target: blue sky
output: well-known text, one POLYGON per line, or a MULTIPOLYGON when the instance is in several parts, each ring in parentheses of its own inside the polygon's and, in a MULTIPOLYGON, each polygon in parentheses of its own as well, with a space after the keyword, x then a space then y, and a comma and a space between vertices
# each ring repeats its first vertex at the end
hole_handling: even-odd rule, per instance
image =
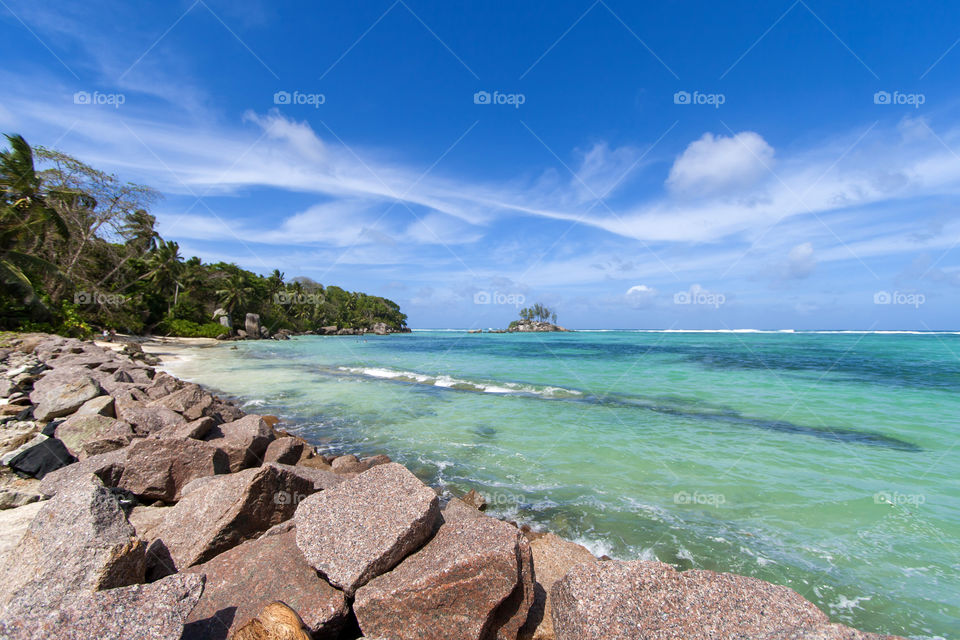
POLYGON ((956 329, 960 278, 960 127, 960 4, 947 0, 922 2, 737 1, 446 3, 419 0, 279 3, 210 0, 124 3, 4 0, 0 2, 0 131, 23 133, 31 143, 56 147, 128 180, 154 186, 165 195, 154 209, 163 236, 178 241, 185 256, 231 261, 263 274, 273 269, 397 299, 416 328, 505 326, 519 301, 547 303, 571 327, 675 329, 762 328, 956 329))

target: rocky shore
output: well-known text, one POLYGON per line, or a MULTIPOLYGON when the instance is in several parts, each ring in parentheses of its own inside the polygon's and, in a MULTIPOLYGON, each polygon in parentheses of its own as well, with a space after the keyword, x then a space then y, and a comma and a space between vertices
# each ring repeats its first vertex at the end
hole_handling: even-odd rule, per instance
POLYGON ((565 328, 550 322, 533 320, 520 320, 510 325, 506 331, 511 333, 518 332, 570 332, 571 330, 565 328))
POLYGON ((186 383, 155 369, 156 358, 133 346, 116 351, 76 340, 31 333, 8 339, 0 353, 0 638, 305 640, 312 639, 649 640, 871 640, 889 638, 830 623, 826 615, 794 591, 752 578, 699 570, 680 572, 661 562, 599 560, 581 545, 486 516, 478 493, 445 500, 387 455, 323 457, 305 440, 285 432, 276 417, 247 414, 195 384, 186 383))

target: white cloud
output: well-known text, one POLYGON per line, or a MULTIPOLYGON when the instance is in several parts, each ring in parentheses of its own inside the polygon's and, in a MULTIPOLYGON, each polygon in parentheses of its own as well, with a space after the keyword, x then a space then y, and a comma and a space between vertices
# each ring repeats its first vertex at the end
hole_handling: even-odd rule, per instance
POLYGON ((788 254, 787 271, 787 277, 794 278, 805 278, 812 273, 817 264, 812 243, 807 242, 797 245, 792 248, 788 254))
POLYGON ((715 136, 708 132, 699 139, 691 143, 675 161, 667 179, 667 186, 675 192, 703 195, 717 193, 731 189, 751 186, 770 169, 774 158, 774 150, 758 133, 745 131, 731 137, 715 136))
POLYGON ((641 284, 630 287, 625 294, 629 305, 636 308, 647 306, 653 302, 657 294, 657 290, 644 284, 641 284))

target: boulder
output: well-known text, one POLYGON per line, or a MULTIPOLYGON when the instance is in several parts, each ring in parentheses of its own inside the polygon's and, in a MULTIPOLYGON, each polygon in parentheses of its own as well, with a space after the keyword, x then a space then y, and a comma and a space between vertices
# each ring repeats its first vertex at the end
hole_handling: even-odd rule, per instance
POLYGON ((166 515, 163 521, 151 531, 152 542, 150 546, 152 574, 182 570, 190 566, 204 562, 244 541, 258 536, 271 527, 290 518, 295 513, 297 497, 313 492, 313 486, 307 481, 295 475, 278 465, 268 464, 261 467, 223 476, 198 480, 191 484, 202 482, 202 490, 185 490, 181 499, 166 515))
POLYGON ((378 455, 362 459, 358 459, 355 455, 349 454, 335 458, 331 463, 333 471, 340 473, 361 473, 377 465, 390 463, 391 459, 385 455, 378 455))
POLYGON ((248 337, 254 338, 258 338, 261 334, 260 318, 258 314, 252 313, 247 313, 245 319, 245 330, 248 337))
POLYGON ((264 457, 264 462, 274 462, 293 465, 297 463, 302 455, 304 448, 304 442, 301 438, 291 437, 282 437, 270 443, 267 448, 264 457))
POLYGON ((153 437, 169 438, 176 439, 188 439, 203 440, 213 427, 216 426, 216 421, 210 417, 203 417, 185 424, 174 426, 153 434, 153 437))
POLYGON ((246 542, 186 571, 206 575, 207 583, 201 600, 189 616, 184 640, 225 640, 260 614, 264 607, 275 601, 281 601, 298 612, 309 631, 318 637, 335 638, 348 616, 349 608, 345 595, 331 586, 310 567, 297 547, 294 531, 276 535, 268 535, 246 542))
POLYGON ((56 608, 67 597, 80 591, 106 589, 143 582, 145 572, 145 551, 143 542, 137 538, 116 497, 94 476, 90 475, 62 491, 42 507, 0 571, 0 607, 6 606, 4 619, 14 619, 31 611, 56 608))
POLYGON ((128 450, 125 448, 98 455, 91 456, 79 462, 69 465, 46 474, 40 483, 39 488, 40 493, 47 496, 52 496, 64 489, 84 480, 88 475, 93 474, 107 487, 115 487, 119 482, 124 470, 128 450))
POLYGON ((573 567, 580 564, 598 562, 591 552, 581 545, 563 539, 551 533, 547 533, 531 542, 531 547, 534 565, 536 569, 536 583, 534 587, 534 600, 528 620, 521 632, 521 638, 533 640, 551 640, 555 639, 551 614, 551 599, 550 592, 554 584, 565 575, 573 567))
POLYGON ((488 517, 474 507, 457 498, 451 498, 443 508, 441 512, 444 523, 452 523, 472 519, 488 517))
POLYGON ((180 414, 190 421, 209 415, 214 401, 213 397, 196 384, 189 384, 183 388, 168 395, 164 396, 149 403, 147 407, 161 406, 172 410, 180 414))
POLYGON ((88 376, 81 376, 68 381, 56 376, 46 376, 34 384, 34 388, 30 395, 31 402, 35 403, 34 415, 37 420, 45 422, 55 418, 71 414, 85 403, 101 394, 100 385, 92 378, 88 376))
MULTIPOLYGON (((74 458, 59 439, 38 435, 35 439, 43 439, 33 444, 29 443, 5 464, 20 475, 42 479, 49 473, 75 462, 74 458)), ((10 455, 6 453, 4 460, 10 455)))
POLYGON ((152 539, 151 531, 162 522, 171 507, 137 505, 132 508, 128 515, 128 520, 135 530, 137 536, 145 540, 152 539))
POLYGON ((270 463, 275 466, 285 470, 311 483, 314 489, 311 493, 328 489, 347 481, 347 478, 342 475, 334 473, 328 470, 319 469, 298 465, 295 466, 278 463, 270 463))
POLYGON ((490 518, 478 518, 443 526, 430 542, 391 571, 374 579, 357 590, 354 609, 361 630, 368 636, 383 636, 398 640, 444 640, 450 637, 450 630, 457 629, 456 638, 464 640, 483 640, 487 638, 515 639, 522 620, 515 622, 519 612, 513 597, 517 591, 532 588, 532 581, 525 585, 522 576, 522 548, 529 556, 529 545, 518 530, 506 523, 490 518))
POLYGON ((474 489, 471 489, 468 493, 461 498, 464 502, 480 511, 486 510, 487 502, 483 495, 478 492, 474 489))
POLYGON ((74 415, 98 415, 110 417, 116 417, 114 397, 107 395, 102 395, 94 398, 86 402, 76 411, 74 415))
POLYGON ((118 449, 127 445, 134 436, 133 430, 129 424, 110 417, 96 414, 90 415, 81 415, 75 414, 55 427, 55 436, 61 440, 72 456, 81 457, 81 453, 88 455, 94 455, 118 449))
POLYGON ((268 446, 274 437, 273 431, 259 415, 248 415, 240 419, 213 427, 204 439, 226 452, 229 458, 231 472, 235 472, 249 467, 261 465, 268 446))
POLYGON ((551 590, 552 621, 557 640, 633 640, 640 637, 654 640, 681 637, 690 640, 705 640, 717 638, 766 638, 785 629, 810 629, 829 623, 827 616, 793 590, 748 577, 702 570, 679 572, 665 563, 638 561, 629 562, 610 561, 580 564, 572 568, 551 590))
POLYGON ((12 420, 0 426, 0 457, 6 454, 16 450, 23 445, 33 440, 39 431, 38 426, 34 421, 22 421, 12 420))
POLYGON ((7 618, 0 623, 0 636, 14 640, 34 640, 38 638, 56 638, 60 640, 128 640, 132 639, 169 640, 180 640, 184 629, 184 620, 202 595, 204 582, 203 576, 183 574, 169 577, 151 584, 142 584, 100 591, 80 593, 63 603, 55 610, 32 610, 14 618, 7 618))
POLYGON ((297 612, 282 602, 275 602, 268 605, 254 618, 241 628, 232 636, 231 640, 312 640, 313 637, 297 612))
POLYGON ((372 331, 377 335, 387 335, 389 332, 388 328, 386 324, 382 322, 379 322, 372 325, 372 331))
POLYGON ((118 487, 129 491, 142 499, 171 502, 179 499, 181 490, 187 483, 198 478, 229 472, 229 462, 225 453, 208 443, 197 440, 189 440, 146 438, 138 441, 130 446, 125 465, 118 487))
POLYGON ((155 375, 150 386, 145 389, 146 393, 150 398, 155 400, 171 394, 181 388, 184 384, 176 378, 164 372, 160 372, 155 375))
POLYGON ((31 523, 44 504, 40 502, 35 502, 22 506, 0 511, 0 567, 4 567, 8 556, 17 546, 28 529, 31 523))
POLYGON ((372 469, 352 480, 327 489, 304 499, 296 510, 297 543, 309 563, 326 576, 330 583, 351 595, 369 580, 390 570, 423 544, 430 535, 439 513, 438 499, 435 493, 400 464, 385 464, 372 469))
POLYGON ((188 422, 182 415, 166 407, 160 406, 146 407, 139 403, 129 403, 123 402, 118 405, 118 417, 132 425, 136 433, 143 435, 159 432, 163 430, 184 425, 188 422))

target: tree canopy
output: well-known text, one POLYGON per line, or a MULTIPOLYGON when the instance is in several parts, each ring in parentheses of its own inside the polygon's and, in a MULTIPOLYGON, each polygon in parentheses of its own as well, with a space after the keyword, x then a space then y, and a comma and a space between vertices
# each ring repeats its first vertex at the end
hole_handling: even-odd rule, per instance
POLYGON ((278 269, 266 277, 227 263, 205 264, 198 257, 182 258, 177 242, 161 238, 149 210, 160 194, 147 186, 124 182, 59 151, 30 146, 20 135, 6 135, 8 147, 0 155, 0 328, 44 330, 76 335, 107 328, 134 333, 157 332, 172 335, 216 335, 225 329, 213 320, 214 310, 224 309, 236 327, 242 327, 245 313, 259 313, 262 325, 274 331, 283 328, 295 331, 315 330, 323 326, 360 329, 382 322, 396 331, 406 327, 406 318, 395 301, 321 284, 303 276, 288 280, 278 269))

